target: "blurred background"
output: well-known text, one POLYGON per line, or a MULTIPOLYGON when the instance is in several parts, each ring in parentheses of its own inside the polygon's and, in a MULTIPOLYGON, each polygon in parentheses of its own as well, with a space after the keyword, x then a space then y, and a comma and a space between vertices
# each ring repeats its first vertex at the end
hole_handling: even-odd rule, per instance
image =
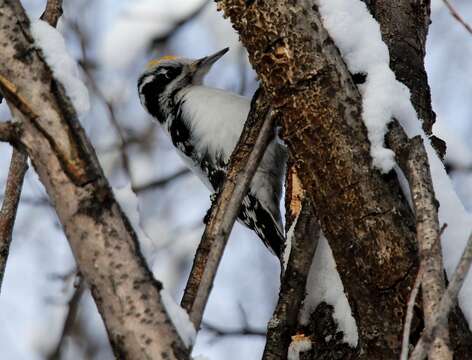
MULTIPOLYGON (((179 302, 203 228, 202 219, 210 205, 209 193, 195 176, 189 173, 164 134, 140 106, 135 83, 149 59, 166 55, 177 55, 193 58, 201 57, 228 46, 232 49, 215 66, 207 78, 207 84, 251 97, 257 86, 257 79, 247 60, 247 55, 230 24, 217 10, 214 2, 205 0, 64 0, 64 15, 57 26, 66 41, 67 48, 79 63, 79 69, 90 95, 90 110, 80 119, 98 153, 102 165, 123 208, 140 228, 142 250, 155 275, 179 302)), ((89 292, 79 279, 74 259, 52 207, 34 172, 31 168, 26 177, 0 299, 0 359, 113 359, 103 324, 89 292)), ((212 360, 260 359, 265 341, 265 328, 276 302, 279 282, 278 262, 251 232, 236 224, 220 267, 193 354, 203 355, 212 360)), ((432 15, 426 63, 432 89, 433 105, 438 117, 434 132, 448 143, 447 165, 457 190, 467 209, 472 209, 472 36, 449 13, 440 0, 432 1, 432 15)), ((0 143, 0 200, 2 195, 11 153, 11 146, 0 143)), ((45 7, 45 0, 23 0, 30 19, 38 19, 45 7)), ((454 0, 454 5, 467 22, 472 23, 472 1, 454 0)), ((0 106, 0 121, 11 119, 8 109, 4 102, 0 106)))

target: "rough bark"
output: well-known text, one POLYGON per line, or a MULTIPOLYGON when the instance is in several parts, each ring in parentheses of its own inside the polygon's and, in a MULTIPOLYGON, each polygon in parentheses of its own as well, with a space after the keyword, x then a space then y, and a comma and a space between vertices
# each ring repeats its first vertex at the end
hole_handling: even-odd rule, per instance
POLYGON ((414 218, 393 176, 383 176, 370 167, 369 145, 361 118, 361 100, 360 95, 337 49, 323 27, 316 6, 310 1, 291 1, 287 0, 267 1, 260 0, 248 5, 242 0, 220 0, 217 4, 231 20, 247 50, 252 64, 258 74, 274 108, 281 113, 283 131, 282 135, 294 159, 302 184, 312 199, 323 230, 329 241, 359 329, 360 345, 360 358, 397 358, 400 354, 402 326, 409 294, 413 285, 418 266, 414 228, 414 218))
POLYGON ((258 91, 253 98, 249 115, 238 143, 231 157, 223 186, 219 191, 215 202, 210 210, 209 216, 205 230, 195 256, 192 268, 181 303, 182 307, 186 309, 195 328, 199 329, 203 314, 219 263, 221 259, 233 225, 239 213, 242 201, 249 189, 253 177, 269 143, 273 138, 276 115, 272 113, 263 93, 258 91))
MULTIPOLYGON (((268 327, 267 340, 263 356, 263 360, 277 360, 286 358, 291 336, 295 335, 298 322, 298 315, 300 311, 303 300, 306 294, 306 283, 313 258, 318 242, 320 234, 320 228, 315 216, 312 203, 308 197, 303 197, 301 204, 296 205, 295 212, 290 214, 289 217, 295 216, 295 224, 287 224, 294 227, 291 240, 289 242, 291 246, 287 267, 283 275, 278 302, 272 318, 269 322, 268 327)), ((297 197, 297 194, 290 194, 289 198, 297 197)), ((293 172, 290 176, 296 176, 293 172)), ((298 199, 291 203, 293 205, 298 199)))
POLYGON ((104 320, 113 349, 118 359, 188 359, 188 354, 169 319, 160 300, 160 283, 154 280, 141 255, 136 235, 115 200, 112 192, 101 170, 93 150, 78 122, 75 112, 61 85, 54 79, 40 52, 34 46, 29 29, 29 22, 23 9, 18 1, 10 0, 0 2, 0 40, 2 47, 0 54, 0 76, 1 90, 8 102, 15 119, 22 122, 23 131, 20 139, 26 149, 34 167, 54 206, 65 231, 81 272, 90 288, 98 308, 104 320))

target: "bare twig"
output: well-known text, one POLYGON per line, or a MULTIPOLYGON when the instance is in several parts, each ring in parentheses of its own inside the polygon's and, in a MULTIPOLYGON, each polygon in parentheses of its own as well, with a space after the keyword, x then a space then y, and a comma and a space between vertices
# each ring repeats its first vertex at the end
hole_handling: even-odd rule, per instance
POLYGON ((466 30, 468 32, 471 34, 472 34, 472 28, 462 17, 459 13, 453 6, 450 2, 449 0, 443 0, 443 1, 445 5, 448 9, 450 13, 466 30))
POLYGON ((63 13, 62 4, 63 0, 48 0, 47 3, 46 8, 42 15, 41 15, 40 19, 49 23, 51 26, 56 27, 59 19, 62 15, 63 13))
POLYGON ((194 259, 193 265, 181 303, 182 307, 186 309, 196 329, 200 327, 202 317, 217 269, 233 225, 239 212, 242 201, 248 190, 249 186, 267 146, 273 136, 274 130, 275 116, 269 109, 261 92, 261 96, 255 96, 251 105, 251 109, 242 134, 236 148, 232 154, 226 178, 222 188, 217 197, 216 202, 212 208, 206 228, 194 259))
POLYGON ((411 325, 414 313, 414 308, 419 290, 422 280, 422 268, 420 268, 417 275, 413 288, 410 294, 409 300, 407 306, 407 311, 405 319, 403 335, 402 344, 402 349, 401 353, 400 360, 408 360, 409 348, 410 343, 409 341, 411 330, 411 325))
POLYGON ((211 324, 207 322, 202 322, 202 330, 212 333, 219 337, 226 336, 257 336, 266 337, 266 331, 263 329, 258 329, 247 326, 235 329, 224 328, 216 325, 211 324))
POLYGON ((28 167, 26 154, 23 150, 14 148, 12 155, 9 172, 6 185, 5 194, 0 212, 0 290, 2 283, 6 264, 9 252, 10 243, 11 243, 13 227, 20 198, 24 177, 28 167))
POLYGON ((295 334, 295 328, 297 324, 298 314, 306 292, 306 283, 320 235, 320 228, 314 213, 313 205, 308 198, 304 198, 302 204, 301 210, 292 226, 295 226, 292 236, 290 253, 287 268, 284 273, 277 305, 271 320, 268 325, 268 329, 267 340, 262 360, 273 360, 285 358, 291 340, 291 336, 295 334))
MULTIPOLYGON (((171 29, 165 34, 153 39, 152 43, 150 48, 154 48, 160 44, 163 44, 169 41, 171 37, 175 35, 181 27, 190 22, 199 16, 203 11, 210 1, 204 0, 194 11, 184 18, 178 21, 174 24, 172 29, 171 29)), ((155 22, 155 17, 150 17, 146 19, 139 13, 139 21, 150 21, 155 22)), ((132 18, 133 14, 127 14, 132 18)))
POLYGON ((133 186, 133 191, 136 193, 144 192, 155 189, 164 187, 175 180, 183 176, 190 174, 190 170, 187 168, 183 168, 175 173, 163 178, 152 181, 146 184, 135 186, 133 186))
POLYGON ((442 298, 437 312, 430 326, 425 329, 412 354, 409 360, 421 360, 425 358, 433 344, 434 340, 443 327, 447 325, 449 313, 453 308, 457 300, 457 297, 471 266, 472 260, 472 233, 469 238, 458 265, 452 277, 448 287, 442 298))

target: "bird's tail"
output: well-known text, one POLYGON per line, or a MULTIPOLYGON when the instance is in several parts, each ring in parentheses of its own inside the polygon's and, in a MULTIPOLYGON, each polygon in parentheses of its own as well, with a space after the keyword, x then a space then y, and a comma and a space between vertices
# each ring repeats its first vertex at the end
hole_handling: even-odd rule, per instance
POLYGON ((249 228, 257 233, 267 247, 280 259, 283 252, 285 241, 285 237, 283 233, 283 228, 280 220, 276 219, 271 212, 262 205, 258 199, 251 194, 248 194, 243 201, 242 204, 239 216, 239 220, 249 228))

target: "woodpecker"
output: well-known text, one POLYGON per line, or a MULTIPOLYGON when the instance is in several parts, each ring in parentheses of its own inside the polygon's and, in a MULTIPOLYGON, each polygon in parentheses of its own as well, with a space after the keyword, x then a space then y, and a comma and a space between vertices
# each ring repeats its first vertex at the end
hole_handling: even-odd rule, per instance
MULTIPOLYGON (((214 54, 198 59, 167 57, 149 62, 147 69, 138 79, 138 91, 141 104, 157 121, 171 138, 173 144, 184 161, 209 189, 212 193, 216 193, 223 184, 229 159, 239 139, 250 109, 250 99, 225 91, 203 85, 203 79, 214 63, 230 49, 226 48, 214 54)), ((243 200, 238 220, 256 233, 271 250, 280 258, 285 243, 280 212, 280 204, 287 157, 287 152, 283 144, 278 141, 274 130, 274 137, 267 149, 252 181, 248 194, 243 200)))

